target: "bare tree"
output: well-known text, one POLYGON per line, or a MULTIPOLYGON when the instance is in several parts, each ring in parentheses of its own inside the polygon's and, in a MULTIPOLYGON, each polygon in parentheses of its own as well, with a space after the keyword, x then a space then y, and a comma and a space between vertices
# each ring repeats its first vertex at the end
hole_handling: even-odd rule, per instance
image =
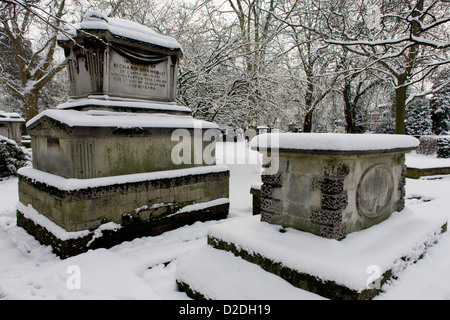
POLYGON ((179 32, 177 38, 183 46, 185 57, 181 63, 179 83, 180 93, 180 102, 190 107, 195 115, 225 124, 244 128, 261 124, 272 125, 285 116, 278 100, 280 83, 276 67, 278 54, 272 44, 276 36, 278 23, 273 23, 271 16, 260 10, 258 5, 265 5, 271 10, 275 10, 273 1, 241 1, 229 0, 222 4, 212 1, 200 1, 192 6, 193 11, 187 11, 187 6, 178 9, 187 13, 187 15, 178 15, 176 20, 182 22, 178 26, 179 32))
POLYGON ((378 76, 376 71, 370 68, 365 67, 366 62, 363 57, 351 53, 344 47, 342 47, 338 54, 340 76, 337 82, 336 90, 340 92, 342 96, 344 107, 344 113, 347 133, 359 133, 364 132, 364 128, 358 125, 357 117, 362 115, 360 114, 361 108, 360 103, 363 97, 370 92, 376 87, 384 83, 383 78, 378 76))
POLYGON ((450 21, 449 8, 445 1, 429 0, 402 1, 382 0, 375 0, 357 5, 353 2, 342 0, 338 1, 316 1, 317 7, 327 20, 326 28, 319 31, 327 43, 344 46, 349 51, 369 58, 371 66, 378 66, 380 71, 388 76, 395 90, 396 133, 405 134, 405 110, 407 102, 412 100, 407 97, 421 96, 425 94, 410 94, 407 89, 428 77, 440 67, 450 62, 446 55, 446 51, 450 45, 448 25, 450 21))
POLYGON ((39 96, 42 90, 57 73, 64 69, 65 65, 65 61, 55 62, 55 58, 57 41, 57 33, 61 26, 66 1, 60 1, 54 0, 46 3, 44 9, 42 1, 0 1, 0 20, 2 24, 1 33, 7 38, 10 43, 14 53, 18 76, 13 78, 8 74, 3 74, 2 81, 2 85, 19 97, 23 104, 23 112, 26 118, 30 119, 39 113, 39 96), (38 41, 34 41, 34 49, 30 52, 29 39, 32 32, 38 32, 42 38, 38 41))
POLYGON ((302 114, 303 118, 303 132, 311 132, 313 128, 313 115, 318 107, 322 105, 327 95, 331 94, 337 80, 337 76, 336 72, 339 67, 336 60, 336 53, 332 47, 323 42, 321 36, 314 32, 323 22, 320 12, 315 9, 310 0, 297 0, 295 1, 283 3, 275 18, 282 22, 283 30, 278 35, 287 45, 279 52, 284 58, 286 69, 290 84, 287 94, 296 96, 295 101, 298 105, 300 110, 298 117, 302 114), (300 25, 304 27, 297 27, 300 25))
POLYGON ((416 0, 412 1, 404 0, 374 0, 359 2, 347 0, 312 0, 308 1, 314 8, 309 11, 320 15, 322 23, 312 26, 301 20, 294 21, 290 18, 298 13, 306 14, 303 0, 286 1, 288 9, 283 11, 289 15, 279 15, 273 14, 275 19, 279 20, 293 28, 301 28, 312 32, 321 37, 326 43, 345 47, 348 51, 369 58, 367 68, 378 69, 378 72, 385 74, 392 84, 395 91, 396 121, 396 133, 405 133, 405 106, 413 97, 427 95, 432 91, 420 93, 409 93, 407 89, 427 78, 439 68, 450 61, 447 56, 447 50, 450 44, 448 24, 450 20, 448 1, 430 0, 416 0))

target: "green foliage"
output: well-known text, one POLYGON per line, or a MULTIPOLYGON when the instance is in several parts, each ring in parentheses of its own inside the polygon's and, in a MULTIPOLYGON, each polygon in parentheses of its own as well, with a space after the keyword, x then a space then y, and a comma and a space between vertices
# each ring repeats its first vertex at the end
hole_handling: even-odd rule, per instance
POLYGON ((450 137, 448 136, 446 137, 440 137, 437 142, 437 151, 436 149, 437 158, 450 158, 450 137))
POLYGON ((406 110, 406 120, 405 118, 406 132, 407 134, 416 136, 427 135, 431 134, 432 125, 430 103, 429 105, 429 100, 421 98, 416 98, 409 104, 406 110))
POLYGON ((16 175, 18 169, 28 164, 31 159, 30 155, 25 152, 23 148, 19 147, 15 141, 8 139, 4 137, 0 136, 0 177, 3 177, 12 175, 16 175))
POLYGON ((433 94, 433 98, 431 100, 431 108, 432 116, 431 114, 433 132, 438 135, 447 134, 447 132, 450 132, 450 84, 445 85, 449 78, 450 74, 450 70, 445 70, 440 74, 438 78, 434 80, 433 88, 438 87, 443 85, 442 89, 438 92, 433 94))

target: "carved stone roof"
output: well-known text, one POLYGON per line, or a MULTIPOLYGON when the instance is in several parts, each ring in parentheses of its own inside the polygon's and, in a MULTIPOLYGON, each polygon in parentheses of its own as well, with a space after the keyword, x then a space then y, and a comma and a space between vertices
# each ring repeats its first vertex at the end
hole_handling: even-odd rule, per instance
POLYGON ((121 45, 125 45, 149 47, 168 54, 182 56, 182 49, 179 43, 174 38, 159 34, 146 26, 127 20, 116 18, 111 18, 97 11, 91 11, 85 15, 81 23, 73 25, 67 25, 64 30, 58 37, 59 44, 62 46, 71 46, 76 42, 80 42, 84 38, 93 38, 106 43, 112 43, 121 45))

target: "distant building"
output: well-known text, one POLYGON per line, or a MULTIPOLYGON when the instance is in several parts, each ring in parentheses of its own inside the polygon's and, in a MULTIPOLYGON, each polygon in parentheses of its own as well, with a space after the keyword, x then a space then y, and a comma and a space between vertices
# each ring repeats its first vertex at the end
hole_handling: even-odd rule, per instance
POLYGON ((26 121, 17 113, 8 113, 0 110, 0 135, 15 141, 19 144, 21 144, 22 136, 22 124, 26 121))

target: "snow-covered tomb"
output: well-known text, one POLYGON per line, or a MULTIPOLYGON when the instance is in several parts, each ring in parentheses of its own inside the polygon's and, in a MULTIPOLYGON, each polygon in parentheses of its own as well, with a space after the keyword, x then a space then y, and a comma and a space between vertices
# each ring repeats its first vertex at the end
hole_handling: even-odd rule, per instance
POLYGON ((33 153, 33 168, 25 168, 19 172, 19 204, 17 208, 17 223, 43 243, 50 245, 59 256, 66 257, 97 247, 106 247, 141 236, 155 235, 192 222, 226 218, 228 214, 229 172, 228 167, 215 165, 214 156, 216 124, 193 119, 188 108, 175 104, 177 65, 182 55, 181 47, 173 38, 162 36, 148 28, 122 19, 108 18, 97 11, 86 14, 83 21, 59 37, 59 45, 65 49, 71 86, 71 99, 53 110, 45 110, 27 123, 27 131, 30 136, 33 153))
POLYGON ((367 228, 388 218, 392 213, 403 209, 405 200, 405 153, 417 148, 419 142, 416 138, 404 135, 346 134, 317 133, 303 134, 285 133, 287 134, 269 134, 257 136, 252 142, 252 148, 259 150, 271 163, 262 174, 261 199, 261 220, 309 232, 326 238, 341 239, 352 232, 367 228))
POLYGON ((21 144, 22 138, 22 126, 25 121, 19 114, 15 113, 5 112, 0 109, 0 135, 15 141, 16 143, 21 144))
POLYGON ((208 235, 208 245, 184 256, 178 261, 176 279, 180 288, 193 298, 202 299, 322 299, 372 299, 381 292, 386 281, 401 276, 402 270, 422 257, 430 246, 436 244, 447 229, 447 218, 445 212, 438 212, 417 206, 405 207, 405 153, 418 147, 418 140, 410 136, 398 135, 361 135, 288 133, 259 135, 252 140, 251 147, 263 153, 264 168, 260 193, 260 214, 243 219, 226 221, 210 228, 208 235))

